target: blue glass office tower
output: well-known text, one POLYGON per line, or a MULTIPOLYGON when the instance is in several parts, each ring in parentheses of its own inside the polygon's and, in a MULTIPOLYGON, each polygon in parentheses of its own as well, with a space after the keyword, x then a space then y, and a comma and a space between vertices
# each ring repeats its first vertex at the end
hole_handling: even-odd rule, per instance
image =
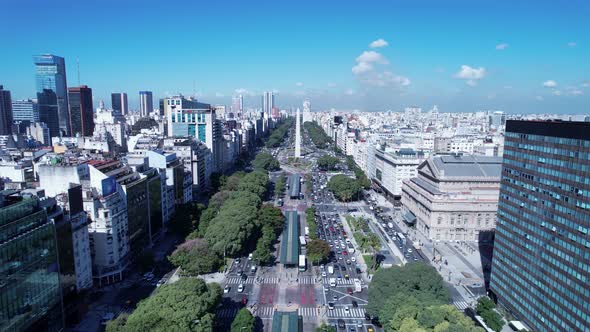
POLYGON ((49 54, 43 55, 37 55, 33 57, 35 65, 36 77, 36 84, 38 104, 38 108, 40 121, 46 123, 50 131, 50 137, 70 136, 70 118, 68 104, 66 73, 64 58, 49 54))
POLYGON ((497 225, 496 230, 490 289, 500 305, 538 332, 552 331, 590 331, 590 122, 534 121, 507 121, 497 225))
POLYGON ((63 331, 63 317, 55 225, 53 220, 49 220, 47 214, 36 197, 27 198, 20 196, 12 191, 5 190, 0 192, 0 331, 63 331))

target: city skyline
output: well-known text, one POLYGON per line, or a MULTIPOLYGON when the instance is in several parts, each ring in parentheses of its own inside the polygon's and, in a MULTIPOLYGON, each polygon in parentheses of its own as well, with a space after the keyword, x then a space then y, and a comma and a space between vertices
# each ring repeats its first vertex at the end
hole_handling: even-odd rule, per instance
POLYGON ((193 95, 208 103, 230 105, 232 95, 243 94, 245 107, 260 107, 260 97, 264 91, 274 91, 280 107, 297 107, 305 99, 311 99, 316 109, 402 110, 404 106, 415 105, 428 108, 437 103, 441 112, 466 112, 484 109, 496 109, 511 113, 587 113, 590 89, 588 36, 590 31, 585 19, 590 11, 590 5, 581 1, 558 4, 531 2, 497 2, 492 6, 475 6, 463 1, 441 4, 425 0, 417 4, 391 4, 374 1, 361 7, 341 3, 337 9, 330 5, 305 2, 268 6, 264 3, 198 6, 179 1, 174 5, 153 3, 150 7, 104 1, 100 5, 62 2, 53 5, 37 4, 32 11, 26 2, 5 4, 6 19, 0 25, 7 32, 17 24, 22 27, 17 34, 7 34, 5 42, 11 47, 0 67, 4 88, 11 91, 13 100, 35 98, 35 85, 33 55, 49 53, 65 58, 70 86, 87 85, 93 89, 94 101, 109 100, 112 92, 128 93, 130 109, 138 110, 140 90, 152 91, 156 99, 179 93, 193 95), (45 17, 53 17, 53 31, 68 31, 69 40, 78 42, 66 43, 59 33, 39 34, 45 17), (174 18, 175 25, 158 24, 164 12, 174 18), (93 25, 84 24, 85 12, 92 12, 98 23, 93 25), (30 16, 25 25, 19 18, 24 11, 30 16), (256 19, 265 8, 265 20, 256 19), (199 23, 193 25, 192 14, 199 23))

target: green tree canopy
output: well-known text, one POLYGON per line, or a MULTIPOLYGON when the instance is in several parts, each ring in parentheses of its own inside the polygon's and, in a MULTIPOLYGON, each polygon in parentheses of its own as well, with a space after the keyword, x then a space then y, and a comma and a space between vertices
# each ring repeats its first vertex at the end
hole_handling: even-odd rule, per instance
POLYGON ((306 209, 306 221, 307 225, 309 228, 309 237, 312 239, 317 239, 318 235, 317 234, 317 230, 318 228, 315 217, 316 209, 313 207, 311 207, 306 209))
POLYGON ((241 308, 238 312, 232 323, 231 328, 231 332, 250 332, 254 331, 255 325, 255 318, 250 312, 247 308, 241 308))
POLYGON ((285 222, 285 218, 282 213, 281 209, 267 203, 262 205, 258 212, 258 224, 260 227, 267 226, 271 227, 273 229, 274 233, 278 235, 283 229, 285 222))
POLYGON ((180 278, 177 282, 161 286, 153 295, 140 302, 132 314, 128 316, 125 322, 120 320, 115 323, 107 324, 107 331, 128 331, 132 332, 147 331, 213 331, 214 325, 214 311, 220 302, 222 293, 220 286, 214 283, 206 284, 203 280, 196 278, 180 278))
POLYGON ((202 239, 191 239, 180 245, 168 258, 172 265, 182 268, 182 274, 194 276, 214 272, 223 264, 221 257, 217 254, 210 250, 209 246, 206 240, 202 239))
POLYGON ((259 153, 258 153, 252 163, 253 168, 256 169, 260 169, 268 171, 275 171, 280 169, 280 164, 277 159, 274 158, 270 153, 263 152, 259 153))
POLYGON ((317 164, 320 169, 325 171, 329 171, 337 169, 338 164, 342 161, 339 158, 330 156, 331 155, 324 155, 317 160, 317 164))
POLYGON ((325 322, 323 323, 315 329, 315 332, 337 332, 336 328, 332 326, 328 326, 325 322))
POLYGON ((328 185, 328 189, 332 191, 338 200, 343 201, 350 201, 357 198, 360 195, 361 187, 356 180, 348 177, 342 174, 338 174, 330 178, 328 185))
POLYGON ((304 128, 307 132, 313 143, 315 144, 317 148, 322 149, 326 148, 332 140, 316 122, 304 122, 304 128))
POLYGON ((330 248, 329 244, 325 241, 320 239, 311 239, 307 244, 307 255, 310 262, 315 263, 326 261, 330 254, 330 248))

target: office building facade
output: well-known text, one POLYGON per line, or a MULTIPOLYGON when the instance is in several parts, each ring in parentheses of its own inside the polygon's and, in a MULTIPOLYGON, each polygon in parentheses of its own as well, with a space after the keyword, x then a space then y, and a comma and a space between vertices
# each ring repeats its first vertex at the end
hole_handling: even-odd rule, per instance
POLYGON ((30 99, 28 100, 12 100, 12 107, 13 121, 27 121, 31 123, 39 122, 38 105, 36 101, 30 99))
POLYGON ((92 136, 94 131, 94 112, 92 96, 92 89, 87 87, 85 84, 81 86, 68 88, 68 95, 70 112, 70 121, 71 135, 74 136, 78 134, 82 136, 92 136))
POLYGON ((111 96, 111 103, 112 109, 114 113, 116 116, 123 115, 127 115, 129 114, 127 93, 112 93, 111 96))
POLYGON ((0 85, 0 135, 8 135, 12 134, 13 113, 12 108, 12 103, 10 91, 4 90, 2 85, 0 85))
POLYGON ((140 116, 143 117, 147 117, 153 110, 153 96, 151 91, 140 91, 139 94, 140 98, 139 102, 140 108, 140 116))
POLYGON ((495 239, 490 289, 500 304, 518 319, 524 322, 536 331, 590 331, 590 290, 588 286, 590 275, 590 123, 582 122, 510 121, 506 122, 505 142, 498 214, 498 220, 495 239))
POLYGON ((40 121, 46 123, 49 128, 51 137, 70 136, 70 120, 68 102, 65 62, 64 58, 49 54, 34 56, 34 60, 36 73, 36 86, 37 98, 39 106, 39 115, 40 121))
POLYGON ((38 197, 25 198, 2 190, 0 197, 0 257, 3 271, 0 275, 0 330, 5 331, 58 331, 63 329, 63 314, 62 307, 55 225, 53 221, 48 219, 47 212, 40 206, 38 197))

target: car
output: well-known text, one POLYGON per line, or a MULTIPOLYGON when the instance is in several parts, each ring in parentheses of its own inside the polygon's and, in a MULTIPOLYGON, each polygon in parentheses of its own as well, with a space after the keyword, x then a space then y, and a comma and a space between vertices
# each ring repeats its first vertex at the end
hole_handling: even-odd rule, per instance
POLYGON ((354 294, 353 293, 353 289, 349 287, 347 289, 347 293, 350 295, 354 294))
POLYGON ((365 311, 364 316, 365 320, 369 321, 371 320, 371 316, 367 313, 365 311))
POLYGON ((234 262, 238 264, 241 262, 240 258, 236 258, 234 262))
POLYGON ((362 328, 364 324, 363 324, 362 320, 358 320, 357 322, 357 326, 358 328, 362 328))
POLYGON ((349 280, 349 275, 347 274, 345 274, 344 278, 347 280, 349 280))
POLYGON ((347 251, 343 251, 342 254, 346 256, 348 256, 348 252, 347 251))
POLYGON ((334 303, 330 302, 329 301, 328 306, 329 310, 334 310, 334 303))
POLYGON ((334 295, 333 298, 334 301, 337 301, 338 300, 338 296, 336 295, 334 295))
POLYGON ((352 304, 353 308, 358 308, 358 302, 354 300, 353 299, 352 304))
POLYGON ((248 297, 246 296, 245 295, 242 299, 242 303, 243 305, 247 305, 248 301, 248 297))
POLYGON ((414 256, 413 260, 416 261, 420 260, 417 258, 419 257, 414 256))
POLYGON ((356 257, 352 256, 354 257, 351 257, 351 261, 354 262, 356 262, 356 257))
POLYGON ((412 253, 412 249, 410 248, 408 248, 407 251, 408 253, 412 253))
POLYGON ((326 277, 327 275, 325 271, 322 271, 322 277, 326 277))
POLYGON ((223 290, 223 293, 227 294, 227 292, 228 294, 231 288, 230 286, 226 285, 223 290))
POLYGON ((242 274, 241 277, 242 280, 244 281, 248 279, 248 276, 246 274, 242 274))
POLYGON ((339 319, 338 318, 337 323, 339 329, 344 329, 346 328, 346 324, 344 320, 343 319, 339 319))
POLYGON ((244 286, 243 284, 239 284, 238 286, 238 290, 236 290, 240 293, 242 293, 244 290, 244 286))
POLYGON ((367 332, 374 332, 375 331, 373 327, 369 326, 367 329, 367 332))
POLYGON ((344 307, 345 313, 349 313, 350 309, 348 306, 346 306, 344 307))
POLYGON ((347 265, 351 265, 351 260, 347 259, 346 262, 347 265))
POLYGON ((241 276, 243 273, 243 272, 241 269, 237 271, 237 276, 241 276))
POLYGON ((406 258, 410 258, 410 254, 408 253, 406 253, 405 256, 406 258))

